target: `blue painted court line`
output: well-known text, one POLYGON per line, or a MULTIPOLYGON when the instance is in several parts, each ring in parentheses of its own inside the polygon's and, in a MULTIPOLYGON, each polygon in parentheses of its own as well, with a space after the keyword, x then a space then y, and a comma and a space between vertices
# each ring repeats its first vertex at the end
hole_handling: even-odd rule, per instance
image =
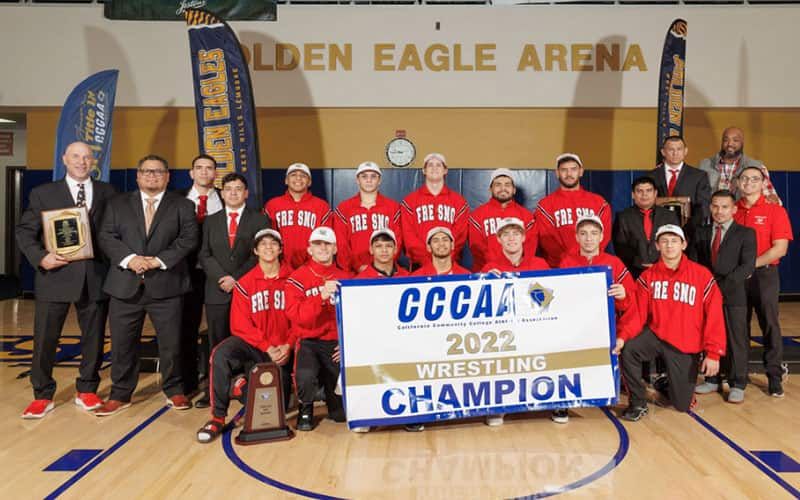
POLYGON ((76 471, 85 465, 104 450, 101 449, 73 449, 42 470, 47 472, 54 471, 76 471))
POLYGON ((785 481, 768 467, 757 460, 749 453, 734 442, 724 434, 694 412, 688 413, 704 427, 761 471, 780 486, 796 498, 800 498, 800 492, 785 481))
MULTIPOLYGON (((619 444, 615 454, 607 464, 600 469, 587 476, 567 485, 551 490, 521 497, 516 500, 523 500, 545 498, 580 488, 602 477, 619 465, 625 458, 629 449, 629 437, 625 429, 608 408, 600 407, 600 409, 613 424, 618 434, 619 444)), ((228 458, 242 471, 259 481, 284 491, 310 498, 328 500, 344 500, 339 498, 301 489, 271 478, 253 469, 238 456, 232 444, 232 436, 233 426, 222 435, 223 448, 228 458)))
POLYGON ((47 496, 44 498, 47 500, 56 498, 62 494, 73 485, 126 443, 143 430, 162 415, 169 409, 169 405, 164 406, 105 451, 77 473, 71 477, 47 496))
POLYGON ((795 473, 800 472, 800 464, 792 458, 780 451, 774 450, 756 451, 752 450, 750 452, 771 468, 778 473, 795 473))

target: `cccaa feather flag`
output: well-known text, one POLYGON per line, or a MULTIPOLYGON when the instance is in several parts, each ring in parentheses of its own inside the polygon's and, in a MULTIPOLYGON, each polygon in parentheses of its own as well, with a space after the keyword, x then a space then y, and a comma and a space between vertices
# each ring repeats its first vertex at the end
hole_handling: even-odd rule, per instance
POLYGON ((667 33, 662 54, 659 80, 657 142, 656 163, 661 163, 662 158, 660 150, 666 138, 670 136, 683 136, 684 101, 685 93, 685 77, 687 22, 682 19, 676 19, 671 25, 667 33))

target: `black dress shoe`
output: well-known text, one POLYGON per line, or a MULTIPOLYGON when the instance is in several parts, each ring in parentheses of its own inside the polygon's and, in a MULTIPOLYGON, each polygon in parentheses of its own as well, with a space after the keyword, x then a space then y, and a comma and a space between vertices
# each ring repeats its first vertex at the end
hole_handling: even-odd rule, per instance
POLYGON ((209 408, 210 406, 210 400, 208 395, 204 395, 194 403, 194 407, 197 408, 202 409, 209 408))

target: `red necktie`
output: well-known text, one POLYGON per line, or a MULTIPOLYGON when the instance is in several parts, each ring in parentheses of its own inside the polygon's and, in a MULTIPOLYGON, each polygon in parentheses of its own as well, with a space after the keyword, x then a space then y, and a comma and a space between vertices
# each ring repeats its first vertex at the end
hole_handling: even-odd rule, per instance
POLYGON ((228 215, 230 216, 229 231, 229 244, 231 248, 233 248, 238 227, 237 219, 239 214, 235 212, 232 212, 228 215))
POLYGON ((669 181, 668 188, 668 196, 673 196, 673 192, 677 181, 678 173, 679 171, 676 169, 670 169, 671 177, 669 181))
POLYGON ((207 213, 207 203, 208 195, 199 195, 199 202, 197 210, 197 220, 199 224, 202 224, 205 217, 207 213))
POLYGON ((650 216, 652 209, 647 209, 645 210, 640 210, 643 216, 643 224, 644 232, 648 241, 651 239, 652 229, 652 221, 650 216))
POLYGON ((712 267, 716 265, 717 257, 719 249, 721 242, 721 237, 723 228, 721 224, 716 224, 716 231, 711 247, 711 257, 712 267))

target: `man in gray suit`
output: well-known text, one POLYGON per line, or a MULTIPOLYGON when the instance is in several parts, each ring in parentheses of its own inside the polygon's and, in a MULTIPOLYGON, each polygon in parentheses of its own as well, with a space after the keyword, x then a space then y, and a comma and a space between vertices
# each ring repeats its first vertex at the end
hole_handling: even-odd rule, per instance
POLYGON ((104 216, 98 240, 101 247, 110 260, 110 267, 104 290, 110 295, 109 318, 112 341, 112 386, 109 400, 95 413, 99 416, 111 415, 130 406, 131 398, 138 382, 139 370, 138 348, 145 316, 149 316, 155 329, 159 350, 159 362, 163 390, 171 407, 181 410, 189 409, 191 405, 184 392, 181 374, 180 343, 182 297, 191 287, 186 258, 198 245, 198 228, 193 202, 178 194, 166 192, 169 176, 167 160, 150 154, 139 161, 137 179, 139 190, 121 195, 110 202, 104 216))
POLYGON ((94 180, 89 176, 95 160, 90 149, 83 141, 69 144, 62 158, 67 174, 61 181, 43 184, 33 189, 29 196, 29 204, 16 228, 17 244, 35 270, 35 291, 36 297, 34 323, 33 357, 30 375, 35 399, 21 416, 29 419, 42 418, 53 409, 56 383, 52 376, 59 338, 71 303, 75 305, 81 334, 81 361, 74 403, 85 410, 94 410, 103 403, 96 394, 100 379, 98 371, 102 361, 104 336, 108 307, 108 296, 101 290, 108 267, 99 250, 95 238, 107 202, 117 191, 109 184, 94 180), (69 261, 55 253, 48 252, 43 243, 42 211, 82 206, 88 208, 95 256, 90 260, 69 261))
POLYGON ((698 168, 707 173, 711 190, 730 190, 738 200, 740 196, 738 186, 735 180, 746 167, 757 167, 762 169, 766 176, 763 188, 763 194, 767 203, 782 203, 768 175, 766 168, 761 161, 747 157, 743 152, 744 142, 744 134, 742 129, 733 126, 727 128, 723 131, 720 150, 716 155, 701 161, 698 168))

